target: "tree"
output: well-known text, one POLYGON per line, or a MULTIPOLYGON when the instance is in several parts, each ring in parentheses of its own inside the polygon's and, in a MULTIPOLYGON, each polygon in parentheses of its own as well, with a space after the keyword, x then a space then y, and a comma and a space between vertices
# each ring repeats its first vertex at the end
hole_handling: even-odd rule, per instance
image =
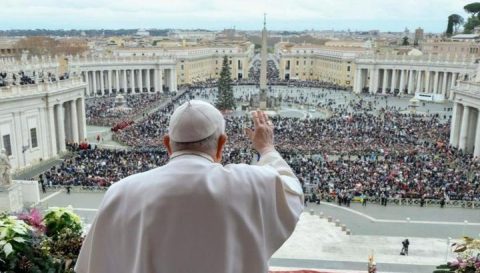
POLYGON ((86 41, 77 39, 68 39, 56 40, 52 38, 43 36, 34 36, 30 37, 27 37, 20 40, 15 44, 15 48, 20 49, 16 51, 20 54, 22 50, 28 50, 30 55, 51 55, 49 56, 58 55, 72 55, 81 54, 85 52, 88 48, 86 41))
POLYGON ((218 94, 216 102, 216 107, 220 110, 231 110, 235 108, 235 101, 233 91, 231 75, 228 57, 224 56, 221 73, 220 74, 220 78, 218 82, 218 94))
POLYGON ((406 36, 404 37, 403 38, 402 46, 408 46, 410 44, 408 40, 410 39, 406 36))
POLYGON ((473 33, 473 31, 475 27, 480 25, 480 20, 479 18, 475 16, 472 16, 468 18, 467 21, 464 26, 464 33, 467 34, 473 33))
POLYGON ((473 30, 476 26, 480 25, 480 3, 478 2, 474 2, 464 6, 464 10, 468 13, 473 14, 468 19, 464 26, 464 33, 468 34, 473 32, 473 30))
POLYGON ((57 46, 57 41, 53 38, 42 36, 31 36, 33 37, 28 37, 20 40, 15 44, 15 48, 20 49, 16 51, 20 53, 20 50, 28 50, 30 55, 53 55, 53 49, 57 46))
POLYGON ((480 2, 473 2, 475 3, 471 3, 464 6, 464 10, 468 13, 471 13, 473 17, 474 16, 475 16, 480 19, 480 2))
POLYGON ((446 33, 447 37, 449 37, 453 35, 454 33, 458 32, 459 28, 464 22, 464 21, 463 17, 457 14, 452 14, 448 17, 448 21, 446 33))
POLYGON ((460 26, 464 24, 464 18, 461 16, 457 14, 453 14, 449 16, 449 20, 451 17, 451 20, 453 24, 454 29, 454 33, 457 33, 460 27, 460 26))

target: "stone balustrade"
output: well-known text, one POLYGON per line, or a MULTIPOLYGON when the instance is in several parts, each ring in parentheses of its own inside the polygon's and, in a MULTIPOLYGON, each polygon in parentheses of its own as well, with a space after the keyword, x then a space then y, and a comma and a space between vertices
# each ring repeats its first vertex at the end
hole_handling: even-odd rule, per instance
POLYGON ((52 91, 81 86, 85 84, 80 77, 75 77, 64 80, 48 83, 43 83, 27 85, 11 85, 4 87, 0 87, 0 98, 4 98, 24 96, 46 93, 52 91))

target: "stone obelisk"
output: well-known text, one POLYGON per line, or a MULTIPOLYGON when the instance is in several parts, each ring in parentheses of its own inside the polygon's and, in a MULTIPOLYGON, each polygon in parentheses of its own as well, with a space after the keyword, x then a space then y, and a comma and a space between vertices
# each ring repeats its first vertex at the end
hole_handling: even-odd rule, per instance
POLYGON ((264 26, 262 32, 262 36, 261 57, 260 78, 260 109, 265 110, 267 107, 267 60, 268 56, 267 47, 267 39, 266 18, 266 14, 264 14, 264 26))

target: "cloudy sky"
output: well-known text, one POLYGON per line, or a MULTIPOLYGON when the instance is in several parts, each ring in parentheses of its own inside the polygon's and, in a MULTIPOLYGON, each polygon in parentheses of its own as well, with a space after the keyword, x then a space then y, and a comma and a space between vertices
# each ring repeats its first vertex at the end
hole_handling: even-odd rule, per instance
POLYGON ((193 28, 220 29, 234 27, 247 30, 262 28, 263 12, 267 12, 268 28, 274 30, 301 30, 308 29, 363 30, 378 29, 382 31, 401 31, 406 27, 412 30, 420 26, 428 32, 441 32, 445 30, 448 15, 456 13, 466 17, 463 6, 474 0, 0 0, 0 29, 19 29, 42 28, 54 29, 149 28, 193 28))

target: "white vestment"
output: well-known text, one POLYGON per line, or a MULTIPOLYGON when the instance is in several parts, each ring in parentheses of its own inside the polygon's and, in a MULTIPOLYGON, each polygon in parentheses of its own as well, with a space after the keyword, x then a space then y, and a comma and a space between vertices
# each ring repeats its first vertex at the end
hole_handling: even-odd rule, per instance
POLYGON ((76 273, 266 273, 268 269, 268 261, 273 253, 286 241, 293 231, 303 208, 303 194, 300 183, 288 165, 277 152, 273 151, 261 157, 258 165, 232 164, 224 166, 213 162, 210 156, 196 152, 178 152, 173 154, 168 164, 146 172, 130 176, 111 186, 104 197, 96 217, 82 247, 76 266, 76 273))

